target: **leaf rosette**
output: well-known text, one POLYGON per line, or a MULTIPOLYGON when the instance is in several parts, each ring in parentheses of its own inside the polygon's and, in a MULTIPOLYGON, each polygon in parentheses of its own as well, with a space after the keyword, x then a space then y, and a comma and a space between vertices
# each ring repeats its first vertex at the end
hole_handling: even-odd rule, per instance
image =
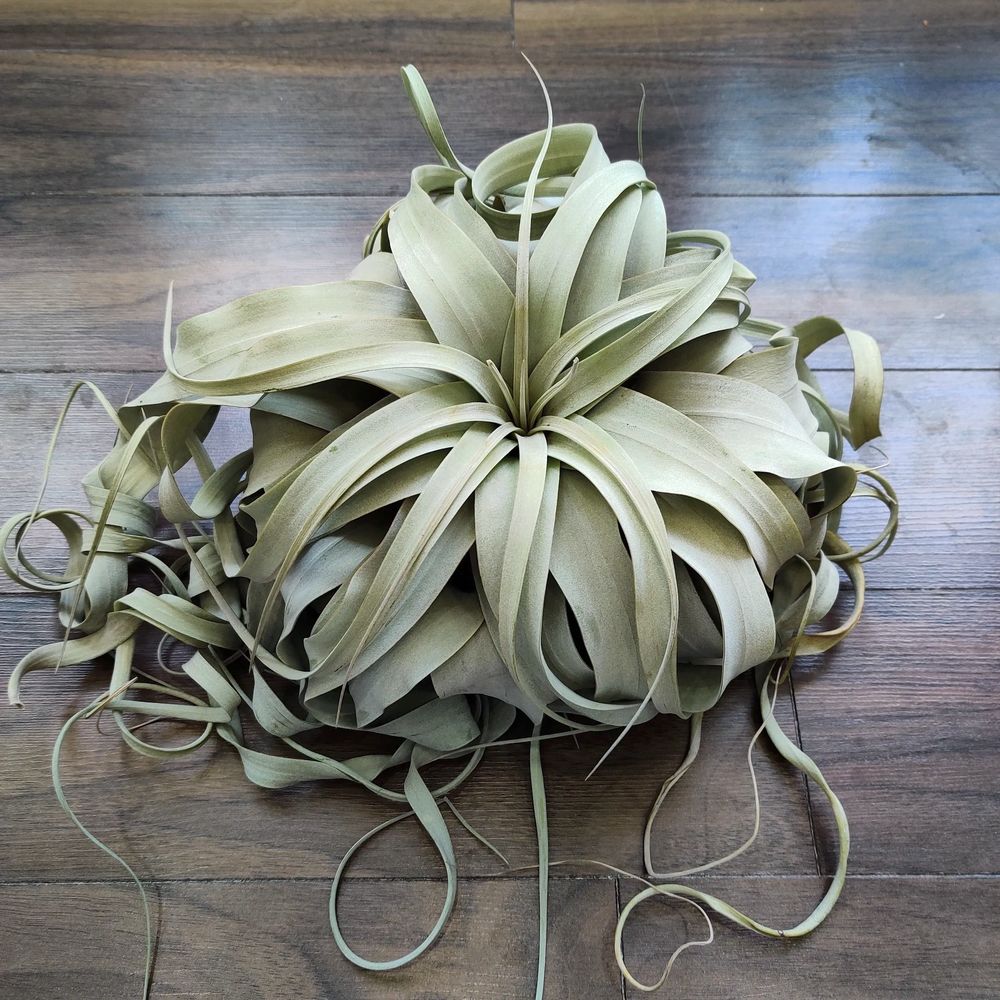
MULTIPOLYGON (((883 373, 873 339, 822 317, 790 327, 751 318, 748 292, 754 280, 720 231, 669 231, 662 198, 638 161, 612 162, 590 124, 549 126, 498 148, 472 169, 455 157, 419 74, 407 66, 403 82, 441 162, 415 168, 408 193, 378 220, 349 279, 254 293, 172 328, 169 307, 164 332, 165 375, 112 415, 120 434, 110 454, 84 481, 90 513, 40 509, 9 522, 3 533, 6 571, 35 589, 60 592, 63 622, 81 635, 30 653, 10 681, 14 701, 24 671, 116 652, 107 706, 205 724, 194 750, 213 730, 238 748, 250 779, 271 787, 317 778, 348 778, 393 797, 377 780, 396 764, 410 762, 405 798, 449 861, 450 843, 436 802, 417 770, 426 760, 494 742, 510 728, 516 710, 569 731, 600 726, 623 731, 660 713, 701 717, 740 673, 798 652, 827 649, 854 624, 814 635, 803 630, 828 615, 839 590, 839 562, 860 585, 860 561, 891 541, 894 519, 872 546, 853 550, 836 534, 841 508, 853 496, 876 496, 895 509, 887 482, 843 456, 877 435, 883 373), (137 685, 180 702, 127 699, 136 631, 143 625, 194 648, 184 670, 201 691, 196 697, 167 685, 137 685), (327 725, 400 736, 398 753, 336 762, 303 747, 294 737, 327 725), (849 411, 834 410, 807 367, 810 353, 837 336, 846 338, 857 369, 849 411), (40 572, 20 551, 26 530, 42 518, 64 533, 72 555, 65 575, 40 572), (248 410, 252 447, 215 467, 203 442, 222 408, 248 410), (293 759, 249 749, 238 723, 243 700, 261 725, 297 750, 293 759), (131 586, 127 567, 138 560, 153 568, 162 591, 131 586), (177 484, 184 467, 195 467, 202 483, 192 499, 177 484), (155 489, 159 511, 178 532, 156 535, 155 489)), ((120 722, 124 739, 143 753, 174 755, 140 738, 120 722)))

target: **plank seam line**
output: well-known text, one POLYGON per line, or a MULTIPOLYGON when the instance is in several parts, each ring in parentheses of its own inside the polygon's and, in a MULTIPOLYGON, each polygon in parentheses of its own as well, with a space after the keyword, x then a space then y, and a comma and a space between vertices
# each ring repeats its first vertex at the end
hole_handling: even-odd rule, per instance
MULTIPOLYGON (((800 778, 805 787, 807 808, 811 839, 815 861, 817 874, 823 875, 823 867, 821 862, 818 838, 815 820, 813 799, 811 791, 811 782, 803 771, 800 778)), ((797 702, 794 678, 794 670, 788 676, 789 693, 797 739, 800 750, 807 752, 803 742, 801 722, 797 702)))
MULTIPOLYGON (((976 367, 884 367, 885 374, 901 373, 919 373, 923 374, 944 373, 972 373, 1000 371, 1000 365, 976 367)), ((7 375, 25 376, 36 375, 59 375, 71 379, 79 375, 80 369, 14 368, 0 368, 0 376, 7 375)), ((89 377, 96 379, 106 376, 143 375, 155 375, 162 374, 163 368, 102 369, 99 371, 87 373, 89 377)), ((812 371, 817 374, 850 373, 853 369, 845 367, 813 367, 812 371)))
MULTIPOLYGON (((906 593, 935 595, 939 594, 948 595, 975 595, 992 596, 1000 593, 1000 584, 994 584, 974 586, 946 586, 930 587, 879 585, 866 584, 866 594, 897 594, 906 593)), ((50 602, 45 606, 50 606, 54 595, 20 590, 6 591, 0 588, 0 602, 13 601, 29 602, 27 601, 50 602)), ((800 659, 805 659, 809 656, 822 657, 826 654, 818 653, 816 654, 800 654, 800 659)))
MULTIPOLYGON (((227 190, 205 191, 151 191, 124 189, 87 189, 40 191, 0 191, 0 199, 91 198, 307 198, 352 199, 372 198, 383 199, 402 197, 406 190, 401 189, 390 191, 287 191, 251 190, 239 191, 227 190)), ((669 208, 670 201, 696 199, 808 199, 917 198, 1000 198, 1000 189, 989 190, 850 192, 765 191, 731 192, 691 191, 672 199, 668 194, 665 200, 669 208)))
MULTIPOLYGON (((622 909, 621 886, 621 877, 615 877, 615 897, 616 919, 620 918, 622 909)), ((619 968, 619 981, 622 1000, 628 1000, 627 995, 627 988, 625 978, 619 968)))
MULTIPOLYGON (((200 884, 243 885, 278 883, 329 884, 333 877, 332 871, 329 875, 311 876, 267 876, 246 878, 224 877, 142 877, 143 884, 172 885, 196 885, 200 884)), ((860 873, 847 875, 848 881, 935 882, 959 881, 972 882, 1000 882, 1000 872, 987 873, 860 873)), ((133 884, 129 878, 109 878, 95 879, 64 878, 40 879, 0 879, 0 888, 43 886, 112 886, 133 884)), ((793 881, 806 882, 827 881, 830 876, 813 873, 789 874, 772 873, 716 874, 702 873, 697 878, 702 881, 793 881)), ((446 880, 440 876, 398 876, 344 875, 344 882, 373 883, 414 883, 443 884, 446 880)), ((531 876, 495 874, 491 875, 471 874, 459 876, 462 882, 506 882, 531 884, 531 876)), ((620 880, 614 875, 556 875, 551 876, 553 882, 577 882, 600 883, 620 880)))
MULTIPOLYGON (((1000 592, 1000 584, 996 584, 962 587, 964 586, 944 586, 930 587, 908 586, 893 586, 866 584, 866 593, 880 593, 890 594, 895 593, 944 594, 973 594, 992 595, 1000 592)), ((32 601, 51 603, 51 596, 35 592, 26 592, 22 590, 5 591, 0 588, 0 602, 12 601, 23 602, 28 602, 32 601)))

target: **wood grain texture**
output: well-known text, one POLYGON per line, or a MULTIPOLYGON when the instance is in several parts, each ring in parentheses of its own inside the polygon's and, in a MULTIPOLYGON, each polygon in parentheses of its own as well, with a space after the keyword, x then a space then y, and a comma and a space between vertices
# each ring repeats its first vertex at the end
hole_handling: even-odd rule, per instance
MULTIPOLYGON (((328 889, 317 882, 169 883, 152 886, 160 930, 153 1000, 245 997, 301 1000, 408 997, 418 1000, 501 1000, 530 994, 534 960, 535 897, 530 884, 507 880, 464 884, 447 934, 419 965, 388 975, 365 974, 349 966, 335 949, 325 923, 328 889)), ((810 938, 780 944, 718 922, 713 946, 684 953, 666 989, 689 1000, 783 998, 788 1000, 945 997, 955 1000, 987 1000, 1000 969, 993 941, 1000 930, 1000 880, 949 878, 851 879, 834 916, 810 938)), ((0 967, 0 987, 24 1000, 135 995, 141 984, 141 934, 134 890, 124 885, 0 886, 0 906, 10 917, 4 940, 10 959, 0 967)), ((615 913, 613 880, 555 882, 551 899, 546 998, 617 1000, 622 993, 610 945, 615 913)), ((418 940, 417 928, 433 920, 443 890, 440 883, 393 881, 350 886, 343 908, 349 937, 386 958, 418 940)), ((709 889, 745 907, 791 923, 810 907, 823 887, 817 878, 765 879, 703 878, 709 889)), ((639 911, 625 930, 626 958, 640 978, 656 979, 668 952, 686 931, 700 934, 702 928, 665 904, 654 903, 639 911)), ((621 895, 627 899, 633 890, 624 882, 621 895)))
MULTIPOLYGON (((145 877, 163 878, 332 876, 343 852, 366 831, 400 810, 360 789, 337 783, 313 784, 278 792, 259 789, 246 781, 234 752, 214 743, 190 758, 164 765, 135 754, 122 745, 113 727, 103 736, 88 722, 67 737, 63 769, 66 792, 86 823, 111 841, 145 877)), ((0 759, 0 787, 5 788, 0 834, 6 846, 5 879, 119 878, 122 873, 93 850, 64 817, 52 794, 49 760, 56 733, 67 717, 106 688, 109 665, 103 663, 31 675, 24 685, 24 710, 0 712, 0 745, 10 748, 0 759), (45 830, 45 851, 38 852, 39 830, 45 830)), ((546 742, 542 758, 547 778, 552 860, 593 859, 637 871, 641 865, 641 835, 647 812, 661 784, 684 757, 688 726, 665 716, 637 729, 588 782, 584 778, 610 742, 607 734, 546 742)), ((704 750, 689 779, 676 789, 658 824, 654 841, 660 864, 683 868, 728 852, 746 839, 752 823, 752 793, 745 763, 746 747, 756 725, 750 683, 744 678, 705 722, 704 750)), ((454 799, 466 818, 505 853, 513 866, 533 864, 536 854, 525 745, 492 750, 454 799)), ((757 760, 769 818, 769 838, 732 867, 741 872, 807 873, 816 871, 804 784, 766 748, 757 760)), ((379 837, 359 855, 350 872, 370 876, 427 876, 439 873, 440 862, 431 844, 415 824, 400 824, 379 837)), ((49 602, 30 599, 0 600, 0 630, 9 637, 0 656, 0 674, 7 677, 17 658, 35 645, 59 637, 49 602)), ((453 823, 460 872, 465 876, 503 873, 504 865, 453 823)), ((322 745, 334 755, 354 755, 375 744, 342 736, 322 745)), ((601 872, 593 866, 579 864, 554 868, 553 878, 601 872)), ((778 716, 790 734, 796 733, 790 705, 786 698, 778 716)), ((282 748, 251 732, 257 748, 280 752, 282 748)), ((149 647, 142 661, 156 671, 149 647)), ((454 769, 440 767, 431 772, 440 778, 454 769)))
MULTIPOLYGON (((344 278, 359 258, 361 241, 386 204, 386 198, 103 197, 99 198, 12 198, 0 203, 0 236, 5 248, 0 274, 6 293, 0 300, 0 370, 156 370, 162 367, 160 333, 166 287, 175 281, 175 313, 181 319, 264 287, 344 278)), ((1000 306, 994 291, 1000 283, 1000 198, 685 198, 665 184, 664 191, 671 228, 715 228, 729 233, 738 258, 759 276, 750 296, 756 314, 790 322, 823 312, 878 336, 888 368, 993 368, 1000 359, 1000 340, 989 332, 1000 325, 1000 306)), ((818 366, 842 366, 849 360, 842 349, 831 347, 817 355, 818 366)))
POLYGON ((873 4, 858 0, 676 0, 668 4, 635 0, 514 0, 514 16, 517 44, 532 52, 551 48, 582 49, 592 52, 648 52, 660 55, 674 51, 739 53, 760 50, 823 53, 833 61, 849 52, 890 52, 901 58, 917 58, 979 39, 995 39, 999 31, 994 10, 980 0, 953 0, 947 3, 928 3, 921 0, 895 0, 891 3, 873 4))
MULTIPOLYGON (((1000 965, 995 943, 1000 930, 1000 879, 925 878, 867 879, 851 878, 832 916, 806 939, 781 942, 761 938, 718 919, 713 946, 688 950, 679 959, 663 994, 692 1000, 756 1000, 765 996, 789 1000, 842 1000, 946 997, 950 1000, 984 1000, 995 997, 1000 965)), ((823 890, 818 879, 706 879, 706 888, 774 926, 789 927, 809 911, 823 890)), ((676 904, 654 902, 638 909, 625 934, 626 958, 639 980, 656 981, 671 950, 685 938, 684 918, 688 933, 702 937, 705 925, 677 911, 676 904)), ((623 884, 622 899, 628 899, 635 891, 623 884)), ((647 995, 629 989, 628 1000, 647 995)))
POLYGON ((983 38, 996 38, 997 24, 988 5, 979 0, 953 0, 947 4, 904 0, 883 4, 830 0, 676 0, 668 4, 634 0, 431 0, 416 6, 403 0, 389 0, 375 5, 357 0, 301 0, 293 5, 277 5, 270 0, 243 0, 237 6, 225 0, 140 0, 124 6, 103 0, 76 0, 70 9, 65 0, 6 0, 0 15, 0 32, 7 48, 132 48, 230 52, 234 51, 376 53, 399 47, 403 42, 466 47, 486 31, 503 33, 530 54, 551 48, 627 53, 724 52, 734 55, 749 49, 807 51, 870 50, 917 55, 983 38))
POLYGON ((404 0, 382 0, 375 4, 361 0, 300 0, 293 4, 278 4, 271 0, 242 0, 238 5, 225 0, 174 0, 162 3, 143 0, 124 5, 104 0, 76 0, 69 6, 65 0, 6 0, 0 13, 0 34, 6 48, 185 49, 210 52, 308 52, 343 59, 345 55, 395 52, 407 46, 426 51, 458 53, 476 45, 499 47, 510 46, 514 36, 511 0, 425 0, 417 6, 404 0))
MULTIPOLYGON (((320 882, 277 882, 166 884, 152 886, 160 930, 152 1000, 382 1000, 402 996, 416 1000, 503 1000, 530 995, 534 987, 537 893, 532 883, 509 880, 464 883, 445 935, 418 964, 389 974, 372 974, 351 966, 335 947, 327 921, 329 887, 320 882)), ((0 910, 6 918, 0 932, 5 961, 0 966, 0 994, 22 1000, 137 996, 141 990, 142 948, 141 916, 134 887, 122 885, 0 886, 0 910)), ((620 979, 609 944, 616 916, 614 879, 557 882, 552 886, 546 997, 555 1000, 616 1000, 621 997, 620 979)), ((341 909, 346 939, 367 956, 393 959, 417 944, 436 917, 445 891, 438 881, 393 881, 348 886, 341 909)))
MULTIPOLYGON (((1000 525, 996 517, 996 498, 1000 483, 1000 384, 994 371, 900 371, 889 373, 882 425, 886 436, 878 445, 890 459, 886 472, 901 496, 901 529, 894 545, 887 556, 867 568, 872 588, 975 588, 1000 586, 1000 525)), ((0 374, 0 468, 13 470, 0 503, 0 516, 30 510, 35 500, 45 448, 72 379, 67 375, 0 374)), ((46 502, 80 504, 79 478, 104 456, 114 436, 105 412, 85 393, 81 394, 58 447, 46 502)), ((849 505, 843 520, 843 532, 858 543, 876 535, 885 518, 882 506, 862 499, 849 505)), ((247 445, 243 414, 234 411, 221 418, 210 442, 218 459, 230 457, 247 445)), ((151 374, 108 375, 97 373, 92 376, 116 403, 123 401, 130 387, 136 393, 152 379, 151 374)), ((55 569, 63 557, 57 537, 42 527, 32 548, 42 564, 55 569)), ((852 383, 848 372, 823 372, 822 379, 835 403, 846 405, 852 383)), ((880 466, 886 458, 872 447, 864 451, 865 460, 880 466)), ((0 593, 15 593, 19 589, 5 577, 0 580, 0 593)))
MULTIPOLYGON (((0 75, 5 100, 0 110, 0 194, 85 193, 302 193, 402 195, 412 166, 427 159, 426 141, 409 107, 395 70, 400 61, 420 62, 458 155, 475 162, 492 149, 545 121, 537 83, 513 49, 472 45, 446 58, 403 45, 402 54, 319 59, 278 53, 205 56, 177 52, 16 50, 5 53, 0 75)), ((894 53, 863 55, 848 49, 837 59, 823 53, 704 56, 678 53, 666 62, 648 54, 595 60, 556 52, 540 61, 559 121, 591 121, 597 126, 612 158, 634 157, 640 82, 647 83, 646 166, 678 196, 697 194, 813 194, 996 193, 998 186, 999 130, 981 126, 997 114, 998 94, 987 83, 995 64, 993 46, 976 39, 914 65, 894 53)))
MULTIPOLYGON (((1000 526, 995 515, 1000 468, 1000 383, 995 372, 894 372, 887 377, 882 426, 886 437, 863 451, 864 461, 883 469, 900 496, 900 531, 886 557, 865 567, 871 587, 952 588, 975 591, 1000 585, 1000 526)), ((872 501, 852 501, 842 519, 843 535, 856 543, 875 536, 885 520, 882 506, 872 501)), ((831 397, 845 402, 849 398, 850 375, 832 371, 821 378, 831 397)))
MULTIPOLYGON (((929 591, 921 593, 877 594, 866 608, 865 618, 847 642, 816 669, 798 671, 795 691, 805 749, 817 758, 833 787, 841 791, 852 829, 851 861, 854 873, 1000 873, 1000 843, 993 833, 1000 823, 1000 746, 996 738, 996 721, 1000 706, 1000 592, 970 595, 929 591)), ((828 850, 832 821, 821 807, 816 814, 824 871, 831 871, 836 862, 828 850)))

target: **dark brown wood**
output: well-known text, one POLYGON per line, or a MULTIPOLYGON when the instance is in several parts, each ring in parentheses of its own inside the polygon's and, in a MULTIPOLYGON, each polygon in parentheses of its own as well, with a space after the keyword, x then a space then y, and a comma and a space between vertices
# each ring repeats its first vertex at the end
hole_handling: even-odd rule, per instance
MULTIPOLYGON (((234 883, 161 884, 151 887, 160 930, 152 998, 273 998, 277 1000, 382 1000, 399 995, 418 1000, 505 1000, 533 994, 536 956, 537 890, 529 881, 511 880, 463 882, 446 934, 417 964, 393 973, 374 974, 352 967, 336 949, 327 920, 329 888, 324 882, 285 881, 234 883)), ((139 996, 142 984, 143 943, 142 920, 135 888, 124 885, 0 886, 0 910, 9 929, 0 976, 2 995, 27 1000, 49 1000, 53 997, 110 998, 139 996)), ((557 1000, 618 1000, 622 990, 610 943, 615 921, 615 881, 603 879, 556 882, 552 885, 546 998, 557 1000)), ((439 881, 393 881, 355 883, 345 888, 342 911, 345 938, 366 957, 397 958, 418 943, 437 917, 445 890, 439 881)))
MULTIPOLYGON (((6 293, 0 300, 0 370, 155 370, 161 367, 162 313, 168 282, 175 281, 175 312, 178 320, 264 287, 344 278, 359 258, 361 241, 387 204, 387 198, 111 198, 14 198, 0 204, 0 231, 5 247, 0 273, 6 293)), ((684 198, 666 186, 664 194, 672 228, 718 228, 730 234, 737 256, 759 276, 750 296, 756 314, 790 322, 822 312, 877 335, 889 368, 996 368, 1000 343, 989 331, 1000 324, 996 287, 1000 284, 1000 260, 992 245, 1000 220, 1000 198, 684 198)), ((845 351, 831 346, 816 356, 818 366, 845 365, 845 351)))
MULTIPOLYGON (((873 594, 862 622, 847 642, 816 669, 801 671, 795 685, 805 749, 819 761, 831 785, 841 792, 852 825, 851 870, 858 873, 1000 873, 1000 844, 992 832, 1000 823, 999 769, 1000 751, 996 737, 996 720, 1000 705, 1000 658, 999 593, 927 593, 873 594)), ((816 809, 824 871, 836 864, 829 851, 831 821, 825 807, 816 809)))
MULTIPOLYGON (((394 195, 404 193, 412 166, 429 158, 427 142, 406 101, 396 72, 400 61, 421 61, 458 155, 474 163, 494 147, 544 123, 544 109, 536 82, 517 54, 505 45, 473 45, 446 59, 405 45, 394 55, 315 58, 271 53, 207 56, 173 52, 10 50, 0 66, 0 125, 6 138, 0 150, 0 194, 83 193, 314 193, 394 195)), ((649 173, 674 194, 811 194, 995 193, 1000 142, 996 130, 981 125, 997 112, 997 94, 986 84, 995 66, 993 45, 974 39, 911 65, 897 53, 822 52, 700 55, 590 57, 584 52, 555 52, 540 59, 559 121, 592 121, 613 157, 636 156, 635 125, 641 81, 647 82, 646 163, 649 173)))
POLYGON ((650 3, 639 0, 514 0, 516 43, 531 53, 560 48, 619 54, 645 52, 658 56, 675 51, 736 54, 779 49, 793 53, 820 52, 832 60, 857 52, 889 52, 901 58, 918 58, 977 39, 996 39, 998 27, 994 9, 979 0, 959 0, 946 4, 929 5, 915 0, 895 0, 891 3, 870 4, 860 0, 676 0, 671 3, 650 3))
POLYGON ((422 52, 450 52, 457 56, 469 48, 510 46, 513 36, 511 0, 425 0, 418 5, 402 0, 373 4, 360 0, 306 0, 282 6, 267 0, 243 0, 237 5, 221 1, 175 0, 167 5, 145 0, 122 6, 97 0, 75 0, 70 6, 62 0, 13 0, 0 10, 0 35, 6 48, 184 49, 226 53, 243 51, 269 54, 309 52, 340 60, 361 53, 372 56, 409 47, 422 52))
MULTIPOLYGON (((663 994, 695 1000, 757 1000, 762 997, 780 997, 784 1000, 895 998, 947 997, 951 1000, 986 1000, 993 997, 1000 970, 995 942, 1000 931, 1000 880, 938 878, 850 879, 834 912, 822 926, 806 939, 782 942, 766 939, 717 919, 715 944, 686 951, 679 959, 663 994)), ((625 932, 626 955, 633 973, 642 981, 656 981, 670 952, 688 936, 704 936, 704 924, 691 909, 655 900, 639 908, 625 932)), ((723 879, 703 880, 703 887, 773 926, 790 927, 813 908, 824 888, 818 879, 723 879)), ((626 995, 632 1000, 647 995, 630 989, 626 995)), ((623 901, 636 891, 623 884, 623 901)))
MULTIPOLYGON (((976 590, 1000 585, 1000 532, 996 521, 997 471, 1000 467, 1000 385, 995 372, 893 372, 887 377, 882 426, 886 437, 863 453, 865 461, 880 467, 900 496, 900 530, 895 542, 886 557, 865 567, 872 587, 953 588, 976 590)), ((874 537, 885 521, 882 505, 865 500, 850 503, 841 523, 844 535, 855 543, 874 537)), ((832 398, 847 402, 851 380, 847 372, 830 373, 821 376, 832 398)))
MULTIPOLYGON (((497 998, 529 995, 534 981, 535 887, 518 880, 465 882, 460 888, 458 906, 443 938, 421 963, 390 975, 363 973, 346 963, 335 948, 326 925, 327 887, 320 882, 280 881, 239 883, 163 883, 151 887, 160 930, 153 998, 257 996, 311 1000, 332 997, 497 998)), ((1000 884, 997 880, 941 878, 851 879, 832 918, 808 939, 785 942, 768 941, 718 919, 714 945, 684 953, 667 986, 670 995, 701 1000, 722 996, 745 1000, 774 995, 793 1000, 944 996, 958 1000, 984 1000, 995 995, 1000 884)), ((10 947, 0 977, 5 993, 32 1000, 61 996, 134 996, 141 986, 142 936, 136 893, 130 885, 0 886, 0 902, 11 926, 10 947)), ((551 894, 546 998, 614 1000, 622 995, 611 947, 615 911, 613 879, 554 882, 551 894)), ((348 885, 343 908, 347 938, 368 953, 391 958, 414 944, 435 915, 444 891, 440 882, 387 881, 348 885)), ((823 886, 814 878, 702 879, 708 889, 760 915, 789 925, 813 905, 823 886)), ((682 919, 674 904, 655 902, 638 911, 625 931, 626 958, 639 978, 656 980, 669 951, 688 933, 703 933, 695 918, 682 919)), ((628 899, 634 890, 625 882, 621 897, 628 899)))
POLYGON ((995 39, 997 26, 991 7, 980 0, 962 0, 932 7, 913 0, 897 0, 890 4, 867 4, 860 0, 797 0, 778 4, 751 0, 675 0, 667 5, 630 0, 426 0, 418 6, 399 0, 372 5, 356 0, 306 0, 283 8, 264 0, 244 0, 238 6, 223 2, 175 2, 167 5, 145 0, 122 7, 97 0, 76 0, 70 8, 64 0, 7 0, 0 15, 0 31, 6 48, 171 49, 216 52, 296 52, 376 55, 409 44, 451 50, 505 37, 531 55, 553 48, 616 53, 726 52, 731 55, 754 49, 804 51, 890 51, 917 55, 979 39, 995 39))
MULTIPOLYGON (((899 371, 888 373, 883 420, 884 440, 878 443, 890 460, 885 471, 901 496, 901 527, 895 544, 886 557, 868 567, 868 581, 873 588, 977 588, 1000 586, 1000 528, 995 517, 1000 463, 1000 390, 995 371, 899 371)), ((0 508, 3 517, 33 507, 50 431, 74 378, 53 374, 0 374, 0 467, 13 469, 0 508)), ((50 503, 80 504, 81 496, 79 478, 103 457, 113 439, 113 429, 103 410, 82 392, 59 446, 47 497, 50 503)), ((872 500, 851 502, 842 521, 846 537, 858 543, 877 534, 884 520, 884 509, 872 500)), ((227 458, 246 446, 244 416, 238 412, 223 417, 211 441, 217 458, 227 458)), ((151 374, 93 376, 116 403, 145 386, 153 376, 151 374)), ((852 380, 848 372, 836 371, 821 374, 833 401, 846 405, 852 380)), ((41 527, 35 550, 54 568, 62 555, 56 538, 41 527)), ((873 465, 883 465, 886 458, 872 447, 863 453, 873 465)), ((17 587, 4 577, 0 581, 0 593, 17 592, 17 587)))

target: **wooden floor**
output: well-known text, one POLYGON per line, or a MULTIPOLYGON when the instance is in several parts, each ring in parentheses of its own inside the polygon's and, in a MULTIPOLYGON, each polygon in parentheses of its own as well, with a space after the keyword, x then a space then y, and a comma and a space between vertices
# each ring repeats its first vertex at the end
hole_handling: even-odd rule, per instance
MULTIPOLYGON (((879 337, 888 366, 884 448, 903 503, 903 528, 891 555, 872 566, 865 621, 826 663, 803 663, 781 713, 842 797, 852 824, 851 877, 839 908, 813 938, 776 944, 721 924, 716 945, 684 954, 665 994, 685 998, 1000 997, 1000 663, 1000 378, 1000 83, 1000 14, 992 0, 869 3, 862 0, 387 0, 242 0, 3 0, 0 9, 0 516, 31 507, 43 446, 73 373, 89 374, 119 401, 154 378, 165 286, 175 280, 175 313, 186 316, 264 286, 341 277, 356 259, 364 232, 429 151, 399 85, 398 64, 413 60, 424 70, 458 154, 468 162, 543 121, 543 104, 517 49, 530 54, 549 84, 558 120, 593 120, 614 157, 632 157, 640 81, 647 85, 646 168, 661 187, 672 227, 723 228, 759 281, 751 296, 757 314, 792 321, 826 311, 879 337)), ((446 936, 421 963, 383 978, 360 972, 341 959, 325 924, 329 880, 344 849, 391 810, 357 791, 331 786, 272 793, 247 785, 232 752, 215 748, 175 766, 132 756, 116 738, 85 727, 72 738, 65 787, 87 823, 149 879, 159 926, 154 998, 519 998, 533 990, 536 890, 533 874, 497 876, 499 862, 456 827, 461 897, 446 936)), ((24 999, 138 997, 143 937, 134 888, 67 823, 51 792, 47 759, 59 725, 105 684, 106 666, 30 678, 25 711, 0 710, 0 996, 24 999)), ((594 738, 545 750, 553 859, 589 856, 638 872, 642 821, 658 785, 683 754, 684 728, 667 719, 641 728, 589 783, 582 780, 607 741, 594 738)), ((765 820, 758 846, 722 873, 698 881, 770 922, 795 922, 812 908, 833 865, 830 818, 811 792, 764 751, 759 768, 765 820)), ((742 758, 753 724, 749 686, 740 683, 706 722, 704 753, 654 838, 663 865, 684 866, 725 853, 749 832, 752 801, 742 758)), ((402 823, 361 855, 344 900, 351 942, 377 958, 398 954, 421 938, 444 894, 431 846, 402 823)), ((628 998, 610 943, 617 910, 636 885, 577 866, 553 870, 547 998, 628 998)), ((458 797, 459 808, 518 865, 535 860, 525 753, 489 757, 458 797)), ((76 500, 75 480, 106 451, 112 432, 99 408, 83 398, 60 447, 50 498, 76 500)), ((0 583, 0 672, 55 631, 52 604, 0 583)), ((634 968, 649 979, 684 932, 681 915, 657 904, 638 914, 624 945, 634 968)), ((832 392, 848 389, 843 356, 825 358, 832 392)), ((876 522, 866 511, 850 518, 857 537, 876 522)))

